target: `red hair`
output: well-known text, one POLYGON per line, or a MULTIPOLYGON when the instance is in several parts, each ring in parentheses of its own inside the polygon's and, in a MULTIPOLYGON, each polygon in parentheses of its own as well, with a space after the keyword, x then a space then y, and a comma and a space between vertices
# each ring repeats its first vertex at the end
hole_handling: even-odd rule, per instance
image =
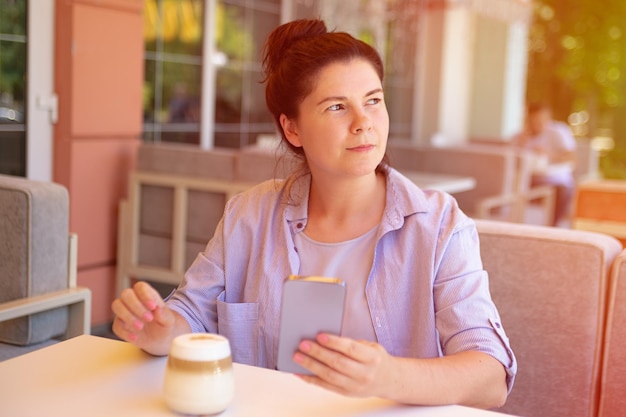
POLYGON ((264 46, 262 63, 265 74, 267 107, 272 114, 283 141, 298 155, 302 155, 302 149, 293 147, 286 139, 280 123, 280 115, 285 114, 289 119, 297 118, 299 105, 313 91, 319 72, 328 65, 338 62, 347 62, 354 59, 363 59, 369 62, 377 73, 382 84, 384 73, 383 64, 379 54, 373 47, 345 32, 328 31, 324 22, 316 19, 310 20, 301 19, 286 23, 275 28, 268 37, 264 46))

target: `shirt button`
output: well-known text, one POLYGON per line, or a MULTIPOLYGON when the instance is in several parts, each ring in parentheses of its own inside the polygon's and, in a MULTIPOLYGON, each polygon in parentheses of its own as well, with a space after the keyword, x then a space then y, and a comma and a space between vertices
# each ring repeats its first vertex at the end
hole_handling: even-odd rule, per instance
POLYGON ((495 326, 496 328, 500 329, 501 328, 501 324, 497 322, 496 321, 495 326))
POLYGON ((298 222, 296 226, 298 229, 302 229, 303 227, 303 223, 299 222, 299 224, 298 222))

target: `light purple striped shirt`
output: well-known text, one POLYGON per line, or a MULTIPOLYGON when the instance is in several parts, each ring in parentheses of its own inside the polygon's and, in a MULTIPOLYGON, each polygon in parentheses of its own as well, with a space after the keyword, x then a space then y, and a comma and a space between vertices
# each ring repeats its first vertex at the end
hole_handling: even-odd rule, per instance
MULTIPOLYGON (((378 342, 392 355, 401 357, 432 358, 469 350, 487 353, 501 362, 507 371, 509 390, 512 386, 517 366, 497 310, 490 297, 488 277, 482 266, 478 237, 474 222, 461 211, 452 197, 444 192, 420 189, 392 168, 387 171, 386 207, 378 231, 373 264, 366 286, 366 295, 378 342)), ((186 273, 180 286, 167 300, 168 305, 186 319, 194 332, 217 332, 229 338, 234 361, 269 368, 276 367, 282 285, 285 278, 299 272, 300 260, 294 244, 294 235, 303 231, 306 225, 310 175, 284 180, 269 180, 232 198, 228 203, 214 236, 186 273)))

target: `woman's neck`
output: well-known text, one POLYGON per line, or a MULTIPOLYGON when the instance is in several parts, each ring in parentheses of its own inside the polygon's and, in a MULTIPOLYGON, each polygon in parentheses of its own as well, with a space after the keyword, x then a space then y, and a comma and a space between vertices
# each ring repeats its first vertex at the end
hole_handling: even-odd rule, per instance
POLYGON ((308 220, 305 232, 309 237, 322 242, 338 242, 356 238, 379 224, 385 207, 386 185, 385 175, 372 173, 371 175, 342 181, 334 179, 326 181, 315 178, 312 179, 308 205, 308 220))

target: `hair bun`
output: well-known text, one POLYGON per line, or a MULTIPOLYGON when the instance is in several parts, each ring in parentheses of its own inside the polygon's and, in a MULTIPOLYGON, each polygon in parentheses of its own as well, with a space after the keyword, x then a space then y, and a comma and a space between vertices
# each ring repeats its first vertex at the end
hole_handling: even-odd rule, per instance
POLYGON ((322 35, 328 33, 326 25, 322 20, 316 19, 299 19, 281 25, 274 29, 268 37, 264 47, 263 68, 267 76, 276 70, 286 51, 291 48, 294 44, 303 39, 322 35))

